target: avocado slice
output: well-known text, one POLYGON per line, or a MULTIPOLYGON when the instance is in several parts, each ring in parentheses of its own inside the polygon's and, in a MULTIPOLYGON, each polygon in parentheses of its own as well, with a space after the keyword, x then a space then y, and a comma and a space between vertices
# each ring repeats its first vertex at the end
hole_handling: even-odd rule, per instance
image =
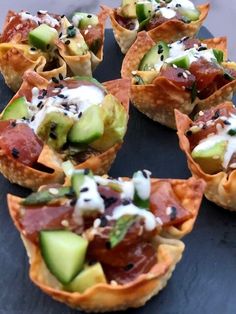
POLYGON ((145 20, 151 17, 154 12, 153 11, 153 6, 151 2, 138 2, 136 5, 136 12, 137 18, 140 23, 145 20))
POLYGON ((80 33, 79 35, 77 34, 78 35, 74 38, 71 38, 64 43, 67 45, 67 49, 70 55, 75 56, 79 55, 78 56, 87 54, 87 53, 89 49, 82 35, 80 33))
POLYGON ((76 234, 69 231, 64 230, 60 230, 56 231, 54 230, 52 231, 41 231, 39 234, 39 239, 41 251, 42 255, 47 266, 50 272, 63 284, 67 284, 74 279, 76 275, 80 272, 84 265, 85 257, 87 249, 88 241, 82 237, 76 234))
POLYGON ((173 64, 180 68, 185 69, 189 69, 190 63, 190 59, 188 55, 186 55, 184 56, 178 57, 174 59, 173 58, 170 62, 166 62, 168 63, 173 65, 173 64))
POLYGON ((104 124, 104 132, 101 138, 90 144, 91 147, 99 151, 104 151, 110 148, 115 144, 122 141, 126 131, 127 127, 128 114, 125 109, 120 103, 113 95, 109 94, 104 99, 101 107, 101 111, 104 124))
POLYGON ((52 147, 56 150, 60 150, 67 141, 67 135, 74 123, 74 120, 68 116, 61 112, 53 111, 46 114, 43 120, 39 126, 37 130, 37 135, 42 139, 45 141, 52 147))
POLYGON ((25 97, 21 97, 12 101, 4 110, 1 117, 2 120, 6 120, 15 119, 15 120, 24 118, 28 118, 29 116, 28 103, 25 97))
POLYGON ((212 146, 208 148, 203 149, 201 144, 195 147, 191 154, 193 159, 199 164, 203 171, 209 174, 213 174, 217 173, 221 171, 223 167, 222 165, 227 147, 228 141, 224 140, 221 141, 216 143, 212 146))
POLYGON ((158 43, 147 52, 143 58, 140 63, 139 68, 140 71, 144 71, 157 70, 163 63, 166 58, 168 58, 169 54, 169 48, 167 44, 165 42, 161 41, 158 43))
POLYGON ((79 273, 77 277, 70 283, 66 286, 64 288, 69 291, 82 293, 88 289, 89 288, 97 284, 103 283, 107 283, 106 278, 104 272, 100 263, 93 264, 95 265, 85 267, 85 269, 79 273))
POLYGON ((121 12, 124 17, 130 18, 134 18, 138 17, 136 15, 136 4, 137 0, 122 0, 121 12))
POLYGON ((78 28, 83 29, 88 28, 89 25, 94 26, 98 25, 99 21, 97 15, 91 14, 89 13, 75 12, 72 19, 74 25, 78 28))
POLYGON ((74 124, 68 135, 68 139, 71 143, 84 144, 88 144, 94 141, 102 136, 104 131, 104 124, 99 105, 93 105, 88 108, 83 114, 81 118, 74 124))
POLYGON ((37 48, 43 50, 41 51, 46 51, 53 47, 55 42, 58 38, 58 33, 55 29, 51 27, 46 24, 42 24, 31 31, 30 30, 28 37, 30 45, 37 48))
POLYGON ((191 9, 192 8, 188 8, 183 6, 180 6, 176 8, 181 15, 182 15, 191 21, 195 21, 199 19, 200 15, 200 12, 196 7, 191 9))

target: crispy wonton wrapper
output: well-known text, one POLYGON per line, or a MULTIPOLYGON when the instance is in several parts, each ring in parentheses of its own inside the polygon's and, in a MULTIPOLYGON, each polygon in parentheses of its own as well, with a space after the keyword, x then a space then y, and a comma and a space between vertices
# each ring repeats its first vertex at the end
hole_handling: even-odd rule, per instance
MULTIPOLYGON (((232 92, 236 89, 236 80, 230 82, 221 88, 212 95, 203 100, 196 99, 192 102, 191 97, 191 93, 174 84, 166 78, 158 75, 157 71, 138 71, 139 65, 144 55, 156 44, 146 32, 140 32, 135 42, 129 50, 123 61, 121 73, 123 78, 127 77, 132 78, 136 74, 141 77, 146 84, 140 85, 135 85, 133 80, 131 87, 131 101, 136 108, 150 118, 164 125, 174 129, 176 128, 174 112, 174 108, 188 115, 194 110, 197 104, 201 107, 205 106, 206 107, 213 104, 217 96, 220 100, 227 99, 232 96, 232 92)), ((202 42, 207 44, 209 48, 214 48, 222 50, 224 53, 224 60, 227 60, 227 41, 225 37, 202 40, 202 42)), ((223 65, 234 69, 236 64, 231 62, 224 62, 223 65)))
MULTIPOLYGON (((208 3, 203 5, 199 5, 198 8, 201 13, 199 19, 188 24, 178 20, 172 20, 168 21, 153 29, 147 32, 152 39, 157 42, 157 41, 162 40, 168 42, 174 41, 182 37, 187 36, 191 37, 195 35, 199 30, 202 25, 208 14, 209 9, 210 5, 208 3)), ((123 27, 116 21, 115 17, 115 13, 116 9, 112 9, 107 7, 109 13, 112 26, 115 38, 123 53, 125 54, 132 45, 137 37, 138 31, 136 30, 129 30, 123 27)))
MULTIPOLYGON (((63 290, 61 283, 50 273, 45 264, 40 252, 39 248, 24 236, 19 223, 20 203, 21 199, 12 195, 8 195, 8 204, 11 216, 16 226, 21 233, 21 236, 28 254, 30 262, 30 278, 36 285, 53 298, 74 308, 78 308, 90 312, 105 312, 119 310, 123 310, 132 307, 138 307, 143 305, 153 296, 166 286, 168 280, 171 276, 177 263, 181 259, 184 248, 183 242, 177 239, 190 232, 197 216, 204 188, 204 184, 202 180, 197 180, 192 178, 188 180, 168 180, 181 203, 186 209, 187 207, 194 217, 177 227, 170 227, 159 235, 153 238, 153 243, 156 248, 158 263, 146 274, 142 274, 135 280, 125 285, 111 284, 98 284, 88 289, 82 294, 76 292, 72 293, 63 290)), ((152 184, 156 184, 162 180, 153 179, 152 184)))
POLYGON ((236 170, 233 170, 229 175, 222 171, 214 175, 206 174, 201 168, 193 159, 191 155, 190 146, 189 141, 185 134, 190 127, 192 120, 187 116, 176 110, 175 114, 176 118, 176 122, 178 133, 180 147, 186 155, 189 168, 193 175, 197 178, 203 179, 206 183, 205 195, 207 199, 226 209, 233 211, 236 211, 236 170))
MULTIPOLYGON (((57 182, 62 183, 64 179, 64 173, 61 167, 63 161, 60 155, 53 150, 47 145, 45 143, 43 150, 39 156, 38 163, 46 167, 45 170, 37 170, 21 163, 16 159, 0 150, 0 172, 8 179, 12 182, 36 191, 41 185, 44 185, 57 182)), ((118 143, 106 151, 94 155, 90 153, 84 162, 75 166, 77 168, 90 168, 95 173, 101 175, 108 172, 115 157, 122 144, 123 143, 118 143)), ((129 101, 130 79, 119 79, 103 83, 105 88, 106 88, 107 92, 115 96, 122 104, 128 112, 129 108, 129 101)), ((35 72, 29 71, 24 74, 23 80, 24 79, 23 83, 20 89, 7 106, 9 106, 14 99, 23 96, 30 97, 32 88, 37 87, 41 89, 47 88, 49 82, 35 72)))
MULTIPOLYGON (((80 56, 71 56, 66 53, 66 45, 59 40, 57 44, 60 53, 55 53, 55 57, 54 68, 50 70, 47 69, 47 63, 51 57, 46 53, 38 49, 36 50, 30 50, 31 46, 21 42, 21 36, 16 35, 10 42, 4 43, 0 43, 0 70, 4 78, 7 85, 15 92, 21 87, 23 74, 28 70, 32 70, 49 80, 53 77, 59 78, 59 73, 65 77, 71 75, 92 76, 92 71, 96 68, 103 58, 105 24, 108 14, 107 10, 106 11, 103 7, 98 15, 99 22, 98 27, 102 28, 102 44, 96 55, 90 51, 86 55, 80 56)), ((4 28, 6 28, 11 17, 15 15, 14 11, 9 11, 5 23, 4 28)), ((70 25, 69 21, 67 25, 70 25)))

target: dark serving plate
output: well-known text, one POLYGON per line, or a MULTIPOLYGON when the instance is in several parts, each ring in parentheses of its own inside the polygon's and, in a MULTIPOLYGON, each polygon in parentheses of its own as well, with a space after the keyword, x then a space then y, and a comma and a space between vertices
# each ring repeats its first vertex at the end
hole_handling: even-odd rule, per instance
MULTIPOLYGON (((209 202, 204 200, 193 232, 184 239, 186 246, 182 261, 178 265, 166 288, 141 308, 128 310, 128 314, 212 314, 232 314, 236 313, 236 215, 226 211, 209 202)), ((81 312, 69 308, 53 300, 42 292, 30 282, 28 275, 28 259, 19 236, 9 216, 6 201, 6 194, 11 193, 22 196, 27 195, 27 190, 11 184, 1 176, 0 181, 0 196, 1 200, 0 221, 0 314, 73 314, 81 312)), ((110 173, 114 177, 131 175, 135 170, 144 168, 152 171, 153 177, 188 178, 190 174, 187 168, 185 157, 179 149, 177 137, 175 132, 151 121, 131 106, 128 132, 122 149, 119 153, 110 173)), ((122 58, 120 51, 114 40, 111 29, 107 33, 105 48, 105 60, 96 72, 95 77, 102 81, 119 78, 122 58)), ((12 93, 5 85, 3 79, 0 79, 0 100, 2 109, 11 97, 12 93)), ((212 35, 203 27, 199 37, 212 37, 212 35)))

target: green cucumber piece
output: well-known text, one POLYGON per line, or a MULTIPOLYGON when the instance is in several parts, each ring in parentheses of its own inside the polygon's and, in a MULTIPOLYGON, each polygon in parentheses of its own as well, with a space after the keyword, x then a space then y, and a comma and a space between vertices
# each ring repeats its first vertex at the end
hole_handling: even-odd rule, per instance
POLYGON ((73 16, 72 20, 74 25, 78 28, 83 29, 88 28, 89 25, 94 26, 98 25, 99 21, 97 16, 93 14, 88 13, 76 12, 73 16))
POLYGON ((82 293, 92 286, 102 283, 107 283, 106 278, 101 265, 100 263, 97 263, 91 266, 85 267, 85 269, 79 273, 77 277, 70 283, 66 286, 64 288, 69 291, 82 293))
POLYGON ((78 199, 80 195, 80 191, 81 187, 83 184, 85 180, 85 175, 83 170, 77 170, 76 172, 75 170, 71 178, 71 184, 73 188, 73 189, 75 192, 78 199))
POLYGON ((50 272, 63 284, 67 284, 73 280, 81 270, 83 268, 87 249, 88 241, 80 236, 72 232, 63 230, 57 231, 42 231, 39 233, 39 237, 41 252, 44 260, 50 272))
POLYGON ((216 59, 219 64, 223 62, 224 60, 224 55, 223 51, 222 51, 218 49, 213 49, 213 53, 216 59))
POLYGON ((12 101, 3 111, 1 119, 4 120, 8 120, 13 119, 18 120, 16 119, 28 118, 29 116, 28 104, 26 99, 25 97, 21 97, 12 101))
POLYGON ((22 204, 25 205, 33 205, 46 204, 56 199, 67 197, 72 197, 74 193, 72 189, 69 187, 61 187, 59 188, 53 188, 46 190, 41 191, 30 194, 28 197, 23 200, 22 204))
POLYGON ((137 18, 140 23, 145 20, 151 17, 153 13, 153 7, 151 2, 145 2, 143 3, 137 3, 136 6, 136 12, 137 18))
POLYGON ((55 44, 55 42, 58 38, 58 33, 55 29, 51 27, 46 24, 41 24, 41 25, 29 32, 28 38, 29 40, 30 45, 37 48, 43 50, 41 51, 46 51, 53 47, 55 44))
POLYGON ((200 15, 200 12, 196 7, 193 9, 186 8, 183 6, 177 8, 178 12, 189 20, 191 21, 195 21, 199 19, 200 15))
POLYGON ((186 56, 177 57, 176 59, 173 59, 169 62, 168 63, 172 64, 173 66, 173 64, 180 68, 187 69, 189 69, 190 64, 190 60, 188 55, 184 55, 186 56))
POLYGON ((96 140, 102 136, 104 132, 104 126, 103 119, 101 113, 100 106, 98 105, 93 105, 88 108, 83 114, 81 118, 76 122, 75 123, 71 129, 68 135, 68 138, 71 143, 84 144, 88 144, 96 140))
POLYGON ((167 44, 165 42, 161 41, 158 43, 147 52, 141 61, 139 66, 139 70, 142 71, 149 71, 154 69, 155 71, 156 67, 157 66, 163 64, 164 60, 169 57, 169 48, 167 44))

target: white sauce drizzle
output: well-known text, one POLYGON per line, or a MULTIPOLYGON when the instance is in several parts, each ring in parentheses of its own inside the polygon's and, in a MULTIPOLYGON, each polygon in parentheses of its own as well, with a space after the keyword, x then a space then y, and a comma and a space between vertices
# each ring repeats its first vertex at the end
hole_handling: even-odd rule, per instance
POLYGON ((147 171, 148 170, 143 170, 146 174, 146 178, 144 175, 142 171, 137 171, 133 177, 133 181, 135 189, 139 197, 143 200, 149 199, 151 191, 151 183, 150 178, 151 172, 147 171))
MULTIPOLYGON (((22 21, 29 20, 30 20, 36 23, 37 24, 41 23, 40 24, 44 23, 54 28, 55 27, 60 25, 58 21, 54 18, 48 14, 41 14, 40 17, 34 16, 25 12, 20 12, 19 14, 22 20, 22 21)), ((43 12, 45 11, 40 11, 43 12)))
POLYGON ((168 8, 160 8, 159 11, 164 18, 169 19, 174 18, 172 17, 176 16, 176 11, 173 10, 168 8))

